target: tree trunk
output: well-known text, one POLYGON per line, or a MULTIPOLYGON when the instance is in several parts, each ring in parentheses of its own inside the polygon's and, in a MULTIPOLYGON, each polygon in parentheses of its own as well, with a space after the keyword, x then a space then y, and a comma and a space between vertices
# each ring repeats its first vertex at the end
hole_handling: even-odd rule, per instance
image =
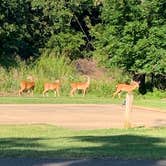
POLYGON ((133 80, 140 81, 139 91, 141 94, 145 94, 147 92, 146 88, 145 77, 146 79, 146 74, 135 74, 133 78, 133 80))

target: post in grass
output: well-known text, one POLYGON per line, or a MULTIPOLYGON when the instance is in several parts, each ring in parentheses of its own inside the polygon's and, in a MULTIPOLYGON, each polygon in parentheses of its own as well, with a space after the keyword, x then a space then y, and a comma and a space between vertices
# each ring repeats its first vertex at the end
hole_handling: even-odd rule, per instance
POLYGON ((127 128, 131 128, 132 124, 131 126, 131 115, 133 102, 133 98, 134 98, 132 93, 127 93, 126 96, 126 103, 125 112, 125 116, 124 127, 127 128))

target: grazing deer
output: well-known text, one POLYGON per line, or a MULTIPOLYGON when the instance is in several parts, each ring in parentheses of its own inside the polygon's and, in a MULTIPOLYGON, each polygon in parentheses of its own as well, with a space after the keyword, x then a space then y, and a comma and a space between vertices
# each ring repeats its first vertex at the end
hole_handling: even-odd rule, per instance
POLYGON ((85 82, 78 82, 69 84, 71 85, 70 97, 71 96, 73 96, 77 89, 78 90, 82 90, 83 91, 83 95, 84 97, 87 89, 90 85, 90 77, 86 75, 85 76, 87 77, 87 81, 85 82))
POLYGON ((43 96, 45 96, 45 93, 49 91, 50 90, 54 91, 55 95, 56 97, 56 95, 61 96, 59 95, 60 85, 60 80, 57 80, 53 83, 44 83, 44 87, 43 96))
POLYGON ((19 96, 21 96, 24 91, 29 91, 27 92, 31 91, 32 92, 32 96, 33 96, 33 92, 35 85, 35 84, 34 80, 32 76, 28 76, 27 79, 28 80, 30 81, 24 81, 26 80, 21 81, 20 85, 19 96))
POLYGON ((116 91, 113 95, 113 97, 118 94, 118 95, 120 99, 120 92, 122 91, 126 91, 124 92, 130 93, 135 89, 139 87, 139 83, 141 82, 132 81, 131 84, 118 84, 116 87, 116 91))

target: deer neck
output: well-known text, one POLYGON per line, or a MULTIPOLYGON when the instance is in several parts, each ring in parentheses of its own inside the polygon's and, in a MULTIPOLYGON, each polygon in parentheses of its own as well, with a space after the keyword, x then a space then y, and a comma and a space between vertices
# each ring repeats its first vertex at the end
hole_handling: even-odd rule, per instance
POLYGON ((31 76, 27 77, 27 80, 31 81, 29 82, 34 82, 34 78, 31 76))
POLYGON ((34 82, 34 79, 32 78, 31 77, 30 82, 34 82))
POLYGON ((90 82, 90 78, 91 77, 87 76, 87 83, 89 86, 90 82))
POLYGON ((137 85, 135 84, 134 83, 133 90, 137 88, 137 85))

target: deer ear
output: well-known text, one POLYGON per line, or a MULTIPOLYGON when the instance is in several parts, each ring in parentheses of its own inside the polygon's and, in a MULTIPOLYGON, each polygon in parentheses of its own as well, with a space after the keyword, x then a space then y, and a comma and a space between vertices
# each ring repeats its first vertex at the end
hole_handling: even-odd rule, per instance
POLYGON ((130 82, 131 83, 133 83, 134 82, 132 78, 130 82))
POLYGON ((59 80, 55 80, 56 83, 59 83, 61 81, 59 80))

